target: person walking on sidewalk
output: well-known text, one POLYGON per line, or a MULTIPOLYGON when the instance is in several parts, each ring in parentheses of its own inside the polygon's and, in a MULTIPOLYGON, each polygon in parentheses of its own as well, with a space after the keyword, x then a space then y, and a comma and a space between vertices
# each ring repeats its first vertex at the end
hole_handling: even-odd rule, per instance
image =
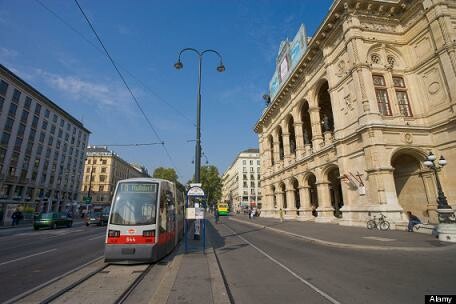
POLYGON ((279 211, 280 220, 281 224, 283 222, 284 214, 283 215, 283 210, 281 207, 279 211))
POLYGON ((219 218, 218 210, 215 210, 214 215, 215 223, 218 224, 219 218))
POLYGON ((13 213, 11 217, 12 219, 12 226, 18 225, 20 220, 22 219, 22 213, 18 210, 20 209, 16 209, 14 213, 13 213))
POLYGON ((409 232, 413 232, 413 227, 416 225, 421 224, 421 222, 419 218, 417 216, 413 215, 411 211, 407 211, 407 215, 409 220, 408 226, 408 230, 409 232))

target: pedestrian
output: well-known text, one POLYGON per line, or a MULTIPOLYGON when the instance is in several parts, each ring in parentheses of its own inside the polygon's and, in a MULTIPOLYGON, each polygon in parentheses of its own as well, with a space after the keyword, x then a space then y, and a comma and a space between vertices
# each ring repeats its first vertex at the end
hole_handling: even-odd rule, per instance
POLYGON ((22 213, 18 210, 20 209, 16 209, 14 213, 13 213, 11 217, 12 219, 12 226, 18 225, 20 220, 22 216, 22 213))
POLYGON ((215 223, 218 224, 219 219, 219 215, 217 210, 215 210, 214 215, 215 223))
POLYGON ((416 225, 421 224, 421 222, 419 218, 417 216, 413 215, 411 211, 407 211, 407 215, 409 220, 408 227, 408 232, 413 232, 413 227, 416 225))
POLYGON ((279 211, 280 220, 281 224, 283 222, 284 214, 283 215, 283 210, 281 207, 279 211))

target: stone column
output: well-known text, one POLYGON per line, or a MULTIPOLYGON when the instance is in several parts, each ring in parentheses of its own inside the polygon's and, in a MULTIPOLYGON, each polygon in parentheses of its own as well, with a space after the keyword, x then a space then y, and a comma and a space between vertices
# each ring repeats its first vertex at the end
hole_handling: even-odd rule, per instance
POLYGON ((284 209, 283 206, 283 194, 285 193, 280 190, 276 190, 275 194, 277 205, 277 207, 275 209, 276 212, 275 213, 276 216, 279 216, 279 211, 280 209, 284 209))
POLYGON ((286 192, 287 206, 285 214, 287 218, 295 218, 296 216, 296 207, 295 205, 296 201, 294 189, 290 178, 286 182, 286 192))
POLYGON ((322 182, 317 182, 318 202, 319 207, 317 209, 318 215, 316 219, 317 222, 329 222, 335 219, 333 212, 334 212, 334 209, 331 204, 331 200, 330 196, 329 185, 330 183, 326 181, 322 182))
POLYGON ((299 159, 303 157, 305 152, 303 136, 303 132, 302 128, 303 124, 302 122, 296 122, 294 123, 296 146, 296 159, 299 159))
POLYGON ((310 117, 311 121, 312 133, 312 141, 313 151, 317 152, 316 151, 320 150, 321 146, 323 143, 323 139, 321 127, 320 113, 319 112, 320 108, 318 107, 310 107, 309 110, 310 117))
POLYGON ((278 164, 280 161, 279 140, 278 136, 277 131, 274 131, 273 134, 273 152, 274 166, 278 164))
POLYGON ((282 133, 282 137, 284 150, 284 163, 286 166, 289 162, 291 158, 291 154, 289 138, 290 138, 289 135, 288 131, 282 133))
POLYGON ((304 155, 304 147, 303 128, 302 130, 303 123, 301 117, 300 106, 295 106, 297 107, 293 108, 292 113, 294 124, 295 139, 296 147, 296 158, 297 160, 303 157, 304 155))
POLYGON ((304 220, 309 219, 313 219, 311 202, 310 197, 310 187, 306 185, 307 186, 300 186, 299 189, 299 193, 301 206, 299 210, 299 219, 303 219, 304 220))

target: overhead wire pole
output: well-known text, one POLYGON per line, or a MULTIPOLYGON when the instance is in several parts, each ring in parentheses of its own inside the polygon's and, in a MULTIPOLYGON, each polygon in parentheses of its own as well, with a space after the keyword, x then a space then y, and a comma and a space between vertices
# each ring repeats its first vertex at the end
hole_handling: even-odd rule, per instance
POLYGON ((74 0, 79 9, 102 47, 111 63, 114 67, 120 78, 132 97, 136 105, 142 114, 148 124, 161 144, 172 166, 178 171, 170 154, 165 145, 165 142, 161 138, 142 108, 125 79, 112 58, 109 53, 95 29, 77 0, 74 0))

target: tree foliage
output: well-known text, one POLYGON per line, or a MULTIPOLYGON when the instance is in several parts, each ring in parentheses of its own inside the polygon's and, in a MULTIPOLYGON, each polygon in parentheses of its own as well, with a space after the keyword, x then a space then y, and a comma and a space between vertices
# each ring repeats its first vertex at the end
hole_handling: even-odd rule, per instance
POLYGON ((214 204, 220 201, 222 194, 221 189, 222 191, 222 180, 217 167, 211 165, 206 166, 202 166, 200 173, 200 180, 202 187, 205 192, 209 204, 214 204))
POLYGON ((159 178, 167 180, 172 182, 176 184, 176 188, 181 191, 185 193, 185 188, 178 180, 178 176, 174 168, 169 168, 159 167, 154 170, 153 175, 154 178, 159 178))

